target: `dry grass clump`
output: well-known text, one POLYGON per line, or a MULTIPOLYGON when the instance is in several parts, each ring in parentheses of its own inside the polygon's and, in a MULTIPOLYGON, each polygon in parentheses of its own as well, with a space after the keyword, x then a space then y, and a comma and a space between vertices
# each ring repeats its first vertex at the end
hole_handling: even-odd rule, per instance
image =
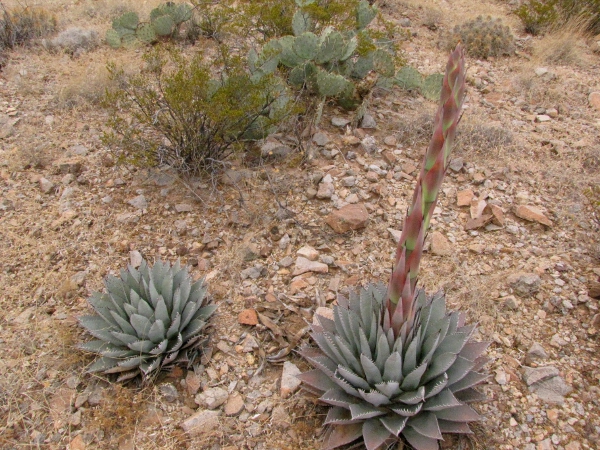
POLYGON ((585 35, 583 31, 588 20, 581 16, 571 20, 565 24, 550 31, 533 45, 533 54, 536 59, 546 64, 562 65, 566 66, 571 65, 581 65, 583 61, 583 53, 581 46, 585 35))
POLYGON ((115 87, 116 81, 110 79, 109 73, 105 65, 96 63, 77 72, 70 80, 65 83, 55 97, 55 102, 58 107, 62 109, 70 109, 78 107, 99 106, 103 98, 107 88, 115 87))
POLYGON ((478 123, 463 123, 457 135, 456 140, 456 153, 462 153, 466 151, 487 152, 494 149, 499 149, 509 147, 513 142, 513 136, 511 132, 502 127, 478 123))
POLYGON ((413 117, 406 117, 406 119, 399 123, 398 127, 397 136, 398 141, 407 146, 412 147, 426 143, 431 137, 433 130, 433 114, 429 113, 421 113, 420 115, 413 117))

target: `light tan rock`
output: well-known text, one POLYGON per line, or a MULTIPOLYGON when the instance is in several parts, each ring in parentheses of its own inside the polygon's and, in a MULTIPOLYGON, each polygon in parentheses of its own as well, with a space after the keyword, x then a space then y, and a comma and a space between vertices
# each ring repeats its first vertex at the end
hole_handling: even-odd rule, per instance
POLYGON ((457 206, 461 207, 462 206, 470 206, 472 199, 473 201, 474 194, 472 190, 470 189, 464 189, 466 190, 459 191, 457 194, 457 206))
POLYGON ((539 208, 533 206, 527 205, 519 205, 515 210, 515 214, 519 217, 526 220, 530 221, 534 221, 550 227, 554 224, 545 216, 539 208))
POLYGON ((452 245, 444 235, 440 232, 437 231, 432 233, 431 240, 431 251, 434 255, 445 256, 452 254, 453 250, 452 245))

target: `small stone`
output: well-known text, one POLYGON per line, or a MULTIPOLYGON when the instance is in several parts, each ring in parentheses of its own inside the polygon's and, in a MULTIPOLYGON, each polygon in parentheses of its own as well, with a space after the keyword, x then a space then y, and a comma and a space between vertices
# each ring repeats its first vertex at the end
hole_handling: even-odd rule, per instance
POLYGON ((517 310, 520 306, 520 302, 516 297, 511 295, 500 299, 505 307, 513 310, 517 310))
POLYGON ((395 136, 386 136, 384 139, 384 144, 392 147, 397 145, 397 140, 395 136))
POLYGON ((364 150, 369 154, 373 154, 377 152, 378 150, 377 142, 374 136, 367 136, 360 141, 364 150))
POLYGON ((368 173, 367 171, 366 178, 367 180, 372 183, 379 181, 379 176, 376 172, 370 171, 368 173))
POLYGON ((131 199, 128 202, 130 205, 140 210, 143 210, 148 208, 148 204, 146 199, 144 195, 138 195, 138 196, 131 199))
POLYGON ((556 367, 552 366, 544 366, 536 368, 524 367, 523 370, 523 378, 527 385, 530 386, 536 383, 555 377, 559 376, 559 371, 556 367))
POLYGON ((257 312, 253 309, 249 308, 242 311, 238 316, 238 322, 243 325, 245 325, 254 326, 258 324, 258 317, 257 312))
POLYGON ((45 178, 42 177, 39 181, 40 186, 40 190, 44 193, 47 194, 54 190, 55 186, 54 183, 53 183, 45 178))
POLYGON ((313 261, 317 260, 319 253, 317 250, 312 247, 308 246, 304 246, 298 250, 297 253, 298 256, 301 256, 313 261))
POLYGON ((183 203, 181 204, 176 204, 175 206, 175 210, 177 213, 190 212, 193 210, 193 206, 191 204, 183 203))
POLYGON ((241 413, 244 408, 244 401, 242 395, 236 392, 231 395, 228 399, 224 407, 224 411, 227 416, 236 416, 241 413))
POLYGON ((318 190, 316 196, 319 199, 330 199, 334 193, 335 189, 333 183, 329 183, 323 182, 319 184, 318 190))
POLYGON ((69 450, 84 450, 86 449, 86 445, 83 439, 81 433, 74 438, 70 441, 69 446, 69 450))
POLYGON ((312 261, 304 257, 299 256, 296 260, 295 268, 291 276, 296 276, 308 272, 324 273, 328 273, 328 265, 317 261, 312 261))
POLYGON ((306 189, 306 195, 309 200, 311 200, 315 198, 317 194, 317 190, 312 187, 310 187, 306 189))
POLYGON ((252 267, 242 270, 240 274, 242 279, 246 279, 248 278, 253 279, 257 279, 263 275, 264 266, 260 265, 255 265, 257 266, 252 267))
POLYGON ((507 375, 505 371, 501 369, 500 369, 496 371, 496 374, 495 379, 498 384, 502 386, 507 385, 508 381, 507 375))
POLYGON ((318 146, 324 146, 329 142, 329 138, 327 134, 323 132, 318 132, 313 135, 313 142, 318 146))
POLYGON ((555 108, 550 108, 546 110, 546 114, 552 118, 557 118, 558 116, 558 110, 555 108))
POLYGON ((362 119, 361 124, 361 128, 366 129, 375 129, 377 126, 376 122, 374 118, 371 114, 365 113, 362 119))
POLYGON ((537 69, 536 67, 534 71, 537 76, 540 77, 548 73, 549 72, 547 68, 545 67, 538 67, 537 69))
POLYGON ((347 187, 353 187, 356 183, 356 177, 352 176, 350 176, 343 178, 341 181, 342 186, 347 187))
POLYGON ((192 436, 209 435, 215 432, 220 426, 219 414, 217 411, 201 410, 182 422, 181 427, 186 433, 192 436))
POLYGON ((192 371, 188 371, 185 381, 186 381, 186 387, 189 395, 195 396, 198 392, 201 386, 201 379, 196 373, 192 371))
POLYGON ((540 360, 544 360, 548 358, 547 354, 543 347, 538 343, 534 342, 528 351, 526 357, 526 363, 529 364, 532 362, 536 362, 540 360))
POLYGON ((293 263, 294 262, 292 257, 290 256, 286 256, 286 257, 279 261, 279 265, 282 267, 286 268, 292 265, 293 263))
POLYGON ((296 377, 301 374, 301 372, 296 365, 288 361, 285 361, 283 367, 281 382, 280 394, 282 398, 287 398, 298 389, 301 383, 300 379, 296 377))
POLYGON ((558 420, 559 412, 557 409, 550 409, 546 411, 546 414, 549 420, 554 424, 556 424, 558 420))
POLYGON ((137 268, 141 266, 143 259, 143 258, 140 252, 136 250, 132 250, 134 251, 130 251, 129 256, 130 254, 130 263, 132 267, 137 268))
POLYGON ((195 398, 195 401, 198 405, 207 407, 208 409, 213 410, 217 408, 226 402, 229 396, 226 390, 222 388, 218 387, 213 387, 215 388, 210 388, 201 393, 197 394, 195 398))
POLYGON ((541 441, 537 444, 537 446, 536 450, 553 450, 554 448, 553 443, 552 445, 551 439, 548 438, 541 441))
POLYGON ((276 427, 282 429, 288 429, 291 425, 292 421, 287 411, 285 406, 281 405, 277 405, 273 410, 271 416, 271 424, 276 427))
POLYGON ((541 115, 536 115, 535 120, 536 122, 540 123, 547 122, 551 120, 551 117, 545 114, 539 114, 541 115))
POLYGON ((364 204, 360 203, 354 204, 347 205, 333 212, 326 217, 325 222, 335 231, 341 234, 351 230, 355 230, 366 227, 369 219, 369 214, 364 204))
POLYGON ((575 441, 572 441, 565 445, 565 450, 581 450, 581 445, 579 442, 575 441))
POLYGON ((517 273, 509 276, 507 280, 509 285, 514 291, 518 295, 523 297, 527 297, 532 295, 538 292, 541 284, 541 279, 538 274, 532 273, 517 273))
POLYGON ((387 230, 395 243, 398 244, 400 240, 402 232, 401 230, 391 229, 393 228, 387 228, 387 230))
POLYGON ((289 146, 280 142, 275 139, 268 139, 260 148, 261 156, 266 157, 284 158, 292 153, 293 149, 289 146))
POLYGON ((450 162, 449 167, 452 171, 457 172, 458 172, 463 168, 464 162, 464 161, 462 157, 457 157, 459 158, 453 158, 450 162))
POLYGON ((474 192, 470 189, 464 189, 466 190, 459 191, 457 194, 457 206, 461 207, 462 206, 470 206, 472 201, 474 197, 474 192))
POLYGON ((600 111, 600 92, 595 91, 597 92, 591 92, 589 95, 588 99, 590 106, 599 111, 600 111))
POLYGON ((255 338, 250 334, 248 334, 244 340, 242 344, 242 352, 244 353, 248 353, 253 351, 254 349, 259 348, 259 345, 255 338))
POLYGON ((332 125, 337 127, 342 128, 349 124, 350 124, 351 121, 345 118, 337 117, 333 117, 331 120, 332 125))
POLYGON ((166 401, 170 403, 174 402, 179 398, 179 394, 177 390, 174 385, 170 383, 168 383, 160 385, 160 391, 163 395, 166 401))
POLYGON ((431 240, 431 250, 432 254, 441 256, 445 256, 453 254, 453 249, 452 245, 444 235, 440 231, 436 231, 432 233, 431 240))
POLYGON ((470 214, 472 219, 476 219, 482 216, 482 214, 487 204, 485 200, 477 199, 473 199, 470 204, 470 214))
POLYGON ((519 205, 515 210, 515 214, 519 217, 526 220, 530 221, 534 221, 550 227, 554 224, 543 214, 541 210, 533 206, 525 205, 519 205))

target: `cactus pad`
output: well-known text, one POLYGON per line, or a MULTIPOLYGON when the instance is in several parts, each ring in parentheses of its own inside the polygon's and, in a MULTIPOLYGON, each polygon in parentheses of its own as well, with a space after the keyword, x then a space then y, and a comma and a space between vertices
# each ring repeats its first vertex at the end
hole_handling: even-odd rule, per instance
POLYGON ((394 76, 395 66, 392 56, 386 51, 382 49, 377 49, 373 55, 373 62, 374 70, 378 73, 384 76, 389 77, 394 76))
POLYGON ((157 36, 151 24, 146 23, 139 26, 136 31, 136 37, 142 42, 146 44, 151 44, 157 40, 157 36))
POLYGON ((417 70, 410 66, 405 66, 400 69, 396 75, 396 83, 402 88, 408 90, 413 90, 418 89, 421 87, 423 80, 422 76, 417 70))
POLYGON ((127 47, 127 48, 135 46, 139 41, 137 39, 135 34, 126 34, 121 37, 121 40, 123 47, 127 47))
POLYGON ((356 13, 357 25, 357 29, 361 30, 367 27, 372 21, 376 17, 378 10, 376 6, 370 6, 368 1, 362 0, 358 5, 356 13))
POLYGON ((166 36, 170 35, 173 31, 175 27, 175 23, 170 15, 164 15, 156 17, 151 23, 153 28, 157 35, 162 36, 166 36))
POLYGON ((296 37, 292 46, 292 49, 296 55, 305 60, 313 60, 317 54, 319 47, 319 39, 314 33, 306 32, 296 37))
POLYGON ((106 33, 106 34, 105 38, 107 43, 111 48, 116 49, 120 48, 121 46, 121 37, 118 32, 114 29, 109 29, 106 33))
POLYGON ((342 93, 346 88, 349 81, 341 75, 330 73, 322 69, 318 69, 316 74, 317 86, 319 94, 323 96, 331 97, 336 96, 342 93))
POLYGON ((442 87, 443 75, 444 74, 439 73, 430 75, 424 79, 421 89, 423 96, 430 100, 435 101, 439 100, 442 87))
POLYGON ((319 50, 315 58, 315 63, 322 64, 341 60, 344 55, 345 46, 344 39, 341 33, 334 31, 325 35, 322 39, 319 50))
POLYGON ((300 10, 297 10, 292 19, 292 29, 295 36, 298 36, 305 32, 310 30, 311 26, 311 21, 310 16, 306 13, 300 10))
POLYGON ((133 12, 126 12, 121 17, 117 19, 120 26, 127 29, 134 31, 137 27, 139 23, 139 17, 137 13, 133 12))

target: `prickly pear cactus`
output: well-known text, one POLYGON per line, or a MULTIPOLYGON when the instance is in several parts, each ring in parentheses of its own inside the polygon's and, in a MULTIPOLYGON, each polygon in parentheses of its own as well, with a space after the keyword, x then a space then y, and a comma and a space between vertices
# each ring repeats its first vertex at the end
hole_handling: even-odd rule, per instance
POLYGON ((105 38, 107 43, 111 48, 116 49, 120 48, 121 46, 121 37, 118 32, 114 29, 110 28, 107 32, 105 38))
POLYGON ((421 91, 424 97, 430 100, 435 101, 439 100, 442 87, 443 75, 444 74, 439 73, 430 75, 424 79, 422 84, 421 91))
POLYGON ((157 35, 152 25, 148 23, 146 23, 139 26, 136 31, 136 37, 142 42, 146 44, 151 44, 157 40, 157 35))
POLYGON ((408 90, 413 90, 420 89, 423 81, 423 77, 417 70, 410 66, 405 66, 400 69, 396 75, 396 83, 402 88, 408 90))
POLYGON ((367 27, 377 15, 379 9, 375 6, 370 6, 368 1, 363 0, 359 4, 357 8, 356 14, 357 22, 357 29, 361 30, 367 27))
POLYGON ((156 17, 151 23, 154 30, 158 36, 166 36, 170 35, 173 31, 175 27, 175 23, 173 19, 172 19, 170 15, 165 14, 161 16, 156 17))
POLYGON ((127 12, 120 17, 115 19, 112 24, 112 28, 118 32, 120 36, 127 34, 134 34, 139 22, 139 16, 134 12, 127 12))

